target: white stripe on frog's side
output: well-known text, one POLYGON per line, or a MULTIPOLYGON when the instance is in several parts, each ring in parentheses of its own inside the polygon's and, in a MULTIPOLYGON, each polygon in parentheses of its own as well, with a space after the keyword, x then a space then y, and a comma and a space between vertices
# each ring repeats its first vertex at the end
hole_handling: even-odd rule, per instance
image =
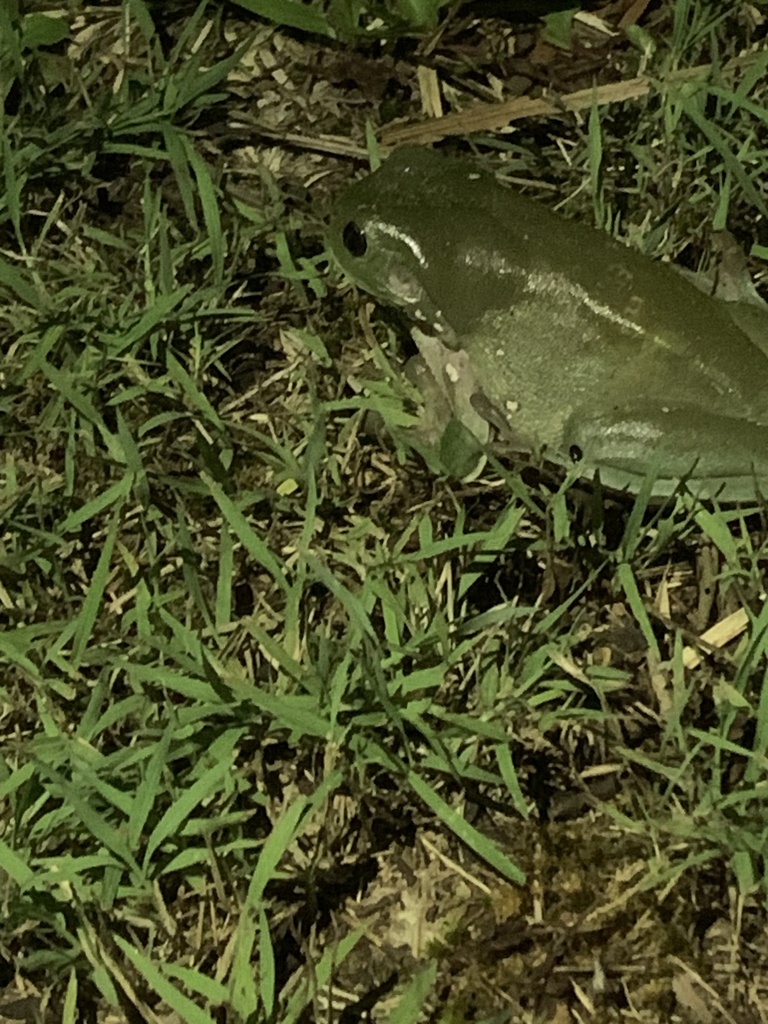
POLYGON ((643 328, 633 321, 628 319, 609 307, 592 299, 584 288, 570 280, 565 275, 534 272, 525 275, 525 291, 541 295, 561 295, 565 293, 584 305, 599 317, 613 322, 626 329, 639 334, 643 334, 643 328))
POLYGON ((380 220, 376 222, 376 226, 381 233, 404 243, 411 251, 421 267, 427 268, 427 260, 421 248, 412 235, 408 234, 392 224, 380 220))
POLYGON ((663 438, 664 432, 661 428, 657 427, 646 421, 624 420, 611 425, 605 425, 601 428, 604 439, 612 440, 616 438, 623 443, 627 438, 631 441, 640 438, 657 442, 663 438))
POLYGON ((461 257, 465 265, 473 269, 477 269, 484 273, 489 273, 495 276, 517 275, 521 276, 522 272, 520 267, 494 249, 477 246, 466 248, 461 257))

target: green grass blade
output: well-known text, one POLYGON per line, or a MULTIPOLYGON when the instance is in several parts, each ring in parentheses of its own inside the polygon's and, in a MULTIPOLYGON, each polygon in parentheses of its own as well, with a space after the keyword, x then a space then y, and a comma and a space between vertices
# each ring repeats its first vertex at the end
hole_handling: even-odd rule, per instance
POLYGON ((201 477, 231 528, 251 556, 268 571, 280 588, 287 592, 289 587, 282 567, 265 542, 256 535, 245 517, 220 486, 208 474, 202 473, 201 477))
POLYGON ((409 784, 416 794, 458 838, 504 877, 515 884, 521 885, 525 884, 526 876, 499 848, 495 843, 476 829, 448 803, 414 771, 409 771, 407 778, 409 784))
POLYGON ((436 960, 431 960, 417 971, 388 1017, 388 1024, 413 1024, 425 1018, 427 999, 436 981, 438 964, 436 960))
POLYGON ((145 869, 148 869, 154 853, 171 836, 177 834, 194 810, 204 801, 220 790, 225 777, 231 770, 231 762, 229 759, 215 764, 187 789, 180 794, 162 816, 152 831, 147 842, 144 859, 145 869))
POLYGON ((323 35, 333 38, 335 33, 323 15, 319 8, 293 0, 233 0, 237 5, 252 13, 285 26, 313 34, 323 35))
POLYGON ((131 962, 150 988, 160 996, 185 1024, 217 1024, 214 1018, 176 988, 166 977, 154 962, 115 931, 113 940, 131 962))
POLYGON ((35 875, 24 859, 8 846, 4 841, 0 838, 0 869, 21 888, 25 888, 34 881, 35 875))

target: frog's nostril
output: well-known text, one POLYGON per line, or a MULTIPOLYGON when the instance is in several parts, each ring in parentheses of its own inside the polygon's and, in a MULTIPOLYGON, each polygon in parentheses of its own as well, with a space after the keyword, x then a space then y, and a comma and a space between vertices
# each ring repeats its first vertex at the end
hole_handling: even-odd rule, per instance
POLYGON ((354 257, 359 258, 366 254, 367 248, 367 240, 364 231, 360 229, 354 221, 350 221, 345 226, 342 233, 342 238, 344 245, 349 253, 354 257))
POLYGON ((569 451, 569 455, 571 459, 574 463, 580 462, 583 458, 583 451, 579 446, 574 444, 570 446, 569 451))

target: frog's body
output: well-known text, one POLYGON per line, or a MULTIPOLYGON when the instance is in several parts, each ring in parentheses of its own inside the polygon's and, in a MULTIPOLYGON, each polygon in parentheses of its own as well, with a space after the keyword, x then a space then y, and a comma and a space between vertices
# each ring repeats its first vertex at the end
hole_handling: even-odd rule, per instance
POLYGON ((376 173, 352 186, 338 201, 331 219, 330 247, 351 278, 377 296, 405 308, 444 344, 445 367, 455 375, 451 352, 461 352, 463 376, 471 366, 473 406, 504 429, 518 450, 543 450, 548 458, 568 465, 580 458, 586 474, 596 468, 611 486, 636 488, 650 469, 656 474, 655 493, 669 492, 683 476, 694 490, 736 501, 755 495, 755 484, 768 484, 768 310, 756 301, 729 303, 702 293, 679 272, 618 243, 602 232, 564 218, 500 185, 492 176, 463 161, 446 159, 426 149, 397 150, 376 173))

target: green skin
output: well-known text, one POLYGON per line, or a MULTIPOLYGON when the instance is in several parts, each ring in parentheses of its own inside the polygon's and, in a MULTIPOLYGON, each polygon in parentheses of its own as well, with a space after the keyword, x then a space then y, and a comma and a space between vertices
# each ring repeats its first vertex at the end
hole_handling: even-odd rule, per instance
POLYGON ((597 469, 607 486, 636 491, 650 470, 655 476, 653 494, 670 493, 683 477, 693 492, 730 501, 749 500, 768 482, 768 309, 755 297, 732 303, 703 293, 683 274, 611 239, 607 234, 567 219, 506 188, 469 162, 445 158, 423 147, 397 150, 378 171, 352 185, 334 205, 328 244, 341 267, 357 284, 378 298, 407 309, 427 333, 414 333, 432 376, 442 376, 440 388, 457 416, 484 442, 478 420, 499 426, 517 450, 541 452, 549 460, 571 467, 576 460, 587 476, 597 469))

